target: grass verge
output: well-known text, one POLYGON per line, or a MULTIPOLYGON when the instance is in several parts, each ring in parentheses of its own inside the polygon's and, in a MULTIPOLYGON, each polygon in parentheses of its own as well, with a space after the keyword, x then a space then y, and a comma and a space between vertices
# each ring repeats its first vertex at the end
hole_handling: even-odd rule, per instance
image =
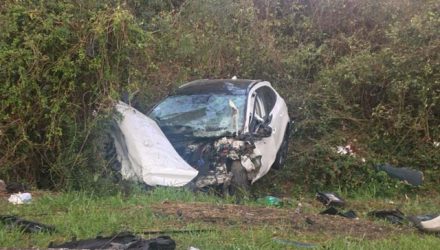
MULTIPOLYGON (((46 233, 28 234, 0 225, 0 247, 28 248, 33 247, 46 248, 50 242, 60 243, 71 240, 74 236, 78 239, 92 238, 101 235, 105 236, 126 230, 141 234, 146 231, 157 230, 196 229, 209 229, 202 232, 170 233, 171 237, 176 240, 178 249, 187 249, 190 245, 203 249, 295 249, 295 246, 274 241, 274 238, 292 241, 315 243, 321 248, 332 249, 436 249, 440 243, 440 238, 434 235, 422 234, 408 227, 402 227, 401 233, 393 234, 386 238, 371 240, 362 237, 336 236, 329 237, 327 233, 318 231, 310 232, 298 230, 287 224, 268 223, 263 225, 250 223, 242 224, 231 224, 215 222, 197 221, 184 221, 175 216, 164 216, 153 211, 152 206, 159 206, 165 202, 205 202, 211 205, 223 205, 233 203, 235 200, 204 194, 195 194, 181 189, 161 188, 148 192, 137 191, 127 196, 121 194, 110 196, 101 196, 88 193, 81 193, 75 192, 56 194, 46 193, 36 194, 32 204, 16 206, 8 203, 5 199, 0 200, 0 214, 16 215, 26 219, 33 220, 46 224, 54 225, 59 232, 51 234, 46 233)), ((404 198, 395 201, 363 198, 350 200, 350 207, 358 212, 361 219, 365 219, 367 210, 398 207, 408 213, 427 213, 438 212, 440 205, 440 199, 416 196, 410 199, 404 198)), ((309 196, 301 198, 292 198, 285 209, 293 210, 300 201, 304 205, 304 213, 316 214, 323 207, 309 196)), ((247 206, 260 207, 265 205, 253 200, 242 200, 247 206)), ((145 234, 146 238, 158 236, 154 234, 145 234)), ((376 222, 380 225, 386 222, 376 222)))

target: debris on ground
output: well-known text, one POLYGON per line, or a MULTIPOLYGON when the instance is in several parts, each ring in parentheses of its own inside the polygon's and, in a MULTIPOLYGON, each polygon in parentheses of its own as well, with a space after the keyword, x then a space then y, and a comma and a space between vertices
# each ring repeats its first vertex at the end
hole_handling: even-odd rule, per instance
POLYGON ((404 228, 381 225, 361 218, 358 220, 349 219, 339 216, 297 213, 292 209, 287 209, 268 207, 259 207, 242 205, 226 204, 212 204, 199 202, 191 203, 166 202, 159 204, 153 204, 151 208, 156 216, 162 216, 179 217, 178 223, 186 224, 200 222, 213 223, 219 225, 229 226, 233 225, 246 227, 250 225, 257 226, 275 225, 280 227, 284 226, 288 226, 294 230, 300 232, 321 233, 331 237, 351 236, 372 239, 384 238, 391 234, 403 231, 404 228))
POLYGON ((406 219, 404 213, 397 209, 395 210, 385 210, 373 211, 367 214, 370 215, 368 216, 375 217, 381 219, 383 219, 393 224, 395 224, 402 225, 406 219))
POLYGON ((142 234, 163 234, 169 234, 190 233, 188 234, 195 233, 208 232, 215 231, 212 229, 175 229, 171 230, 152 230, 142 231, 142 234))
POLYGON ((18 193, 22 193, 28 191, 29 189, 28 185, 27 185, 23 183, 13 182, 9 182, 6 186, 7 193, 11 194, 18 193))
POLYGON ((345 145, 336 146, 334 149, 336 153, 337 153, 340 155, 344 155, 356 157, 358 155, 359 151, 358 147, 356 146, 357 142, 356 138, 352 140, 348 140, 350 141, 345 145))
POLYGON ((432 232, 439 233, 440 231, 440 215, 435 215, 437 216, 431 215, 420 215, 418 216, 412 216, 408 217, 408 221, 409 219, 416 227, 422 231, 427 232, 432 232))
POLYGON ((351 210, 344 212, 339 211, 337 208, 334 207, 330 207, 325 210, 319 213, 323 215, 325 214, 330 215, 336 215, 351 219, 359 219, 356 213, 352 210, 351 210))
POLYGON ((32 199, 32 195, 29 193, 18 193, 16 194, 12 194, 8 199, 9 202, 15 205, 24 204, 26 204, 31 203, 32 199))
POLYGON ((191 246, 187 249, 190 250, 200 250, 200 249, 196 247, 191 246))
POLYGON ((161 236, 147 240, 137 236, 130 232, 122 232, 111 236, 105 237, 98 236, 94 239, 90 239, 82 240, 77 241, 75 240, 57 245, 50 243, 48 248, 79 249, 135 249, 158 250, 173 250, 177 247, 175 241, 168 236, 161 236))
POLYGON ((407 219, 412 222, 414 223, 417 222, 426 221, 431 220, 437 217, 438 216, 440 215, 436 214, 438 215, 430 214, 425 214, 427 215, 422 215, 408 216, 407 219))
POLYGON ((0 215, 0 222, 6 226, 10 228, 16 228, 26 233, 37 233, 46 232, 50 233, 56 231, 54 227, 49 225, 42 224, 38 222, 31 221, 20 218, 16 216, 8 215, 0 215))
POLYGON ((354 151, 352 149, 351 145, 349 144, 345 146, 337 146, 336 149, 335 149, 338 154, 343 155, 354 155, 354 151))
POLYGON ((294 241, 282 239, 274 238, 272 240, 277 243, 279 243, 283 245, 292 246, 299 248, 313 248, 318 247, 318 245, 310 243, 306 243, 294 241))
POLYGON ((316 197, 316 199, 322 203, 326 206, 344 206, 345 204, 345 202, 341 197, 334 193, 326 192, 317 192, 316 197))
POLYGON ((409 168, 403 167, 395 167, 387 163, 385 164, 380 165, 376 166, 377 170, 386 172, 391 178, 395 178, 408 183, 414 186, 419 186, 423 184, 424 177, 422 172, 420 171, 409 168))
POLYGON ((267 196, 258 200, 261 200, 265 205, 272 206, 273 206, 277 207, 282 206, 282 200, 280 198, 273 196, 267 196))

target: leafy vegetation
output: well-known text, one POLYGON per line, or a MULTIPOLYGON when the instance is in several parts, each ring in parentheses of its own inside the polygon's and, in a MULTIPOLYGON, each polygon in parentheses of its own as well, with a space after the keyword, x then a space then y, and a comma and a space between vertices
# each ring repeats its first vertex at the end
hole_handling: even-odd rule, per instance
POLYGON ((114 102, 122 98, 144 111, 180 83, 199 78, 228 78, 236 75, 241 78, 263 79, 271 81, 287 101, 295 123, 289 164, 280 180, 297 183, 307 189, 339 186, 342 190, 370 186, 386 191, 391 187, 407 189, 372 170, 375 164, 389 162, 395 165, 413 167, 424 171, 428 188, 438 189, 440 183, 439 148, 433 144, 440 141, 440 5, 438 1, 356 0, 310 0, 304 1, 288 0, 266 1, 259 0, 139 1, 61 1, 7 1, 0 3, 0 108, 0 177, 7 180, 19 179, 41 187, 74 188, 89 186, 107 171, 104 163, 96 154, 100 144, 99 134, 114 102), (350 143, 357 147, 357 157, 339 156, 333 148, 350 143))

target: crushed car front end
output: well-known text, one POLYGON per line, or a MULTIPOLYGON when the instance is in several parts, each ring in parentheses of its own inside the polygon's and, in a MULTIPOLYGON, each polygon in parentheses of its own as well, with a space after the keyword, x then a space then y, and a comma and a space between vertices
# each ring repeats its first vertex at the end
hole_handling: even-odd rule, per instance
POLYGON ((231 165, 232 161, 243 161, 243 166, 247 166, 250 180, 258 172, 260 155, 255 154, 255 146, 250 137, 243 136, 249 85, 256 81, 244 80, 240 81, 208 81, 208 83, 199 81, 188 84, 180 88, 172 95, 166 98, 152 109, 149 115, 156 121, 181 157, 191 166, 200 172, 193 182, 198 189, 210 186, 229 186, 232 180, 231 165))

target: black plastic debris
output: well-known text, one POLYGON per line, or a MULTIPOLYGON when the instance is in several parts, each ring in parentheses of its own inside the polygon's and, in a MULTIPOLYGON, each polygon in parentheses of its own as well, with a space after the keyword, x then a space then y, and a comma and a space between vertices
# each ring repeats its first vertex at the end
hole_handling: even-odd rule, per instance
POLYGON ((390 177, 398 179, 402 181, 405 181, 410 184, 414 186, 417 186, 422 185, 424 177, 423 178, 423 173, 420 171, 404 167, 399 168, 397 167, 392 166, 389 164, 384 164, 376 166, 377 170, 386 172, 390 177))
POLYGON ((282 239, 274 238, 272 240, 275 242, 283 245, 292 246, 299 248, 314 248, 318 247, 318 245, 311 243, 306 243, 294 241, 282 239))
POLYGON ((21 183, 13 182, 11 182, 6 185, 6 191, 10 194, 14 193, 25 192, 30 189, 29 188, 28 185, 21 183))
POLYGON ((103 237, 99 236, 94 239, 90 239, 82 240, 77 241, 75 240, 58 245, 51 243, 49 244, 48 248, 80 249, 131 249, 154 250, 173 250, 177 247, 175 241, 168 236, 161 236, 147 240, 137 236, 130 232, 123 232, 107 237, 103 237))
POLYGON ((344 212, 340 212, 337 208, 333 207, 329 207, 329 208, 319 213, 323 215, 325 214, 330 215, 336 215, 351 219, 357 219, 358 217, 356 213, 352 210, 351 210, 344 212))
POLYGON ((397 210, 387 210, 373 211, 367 214, 370 215, 368 216, 375 217, 381 219, 383 219, 393 224, 397 224, 401 225, 403 224, 405 220, 405 216, 400 210, 396 209, 397 210))
POLYGON ((435 214, 428 214, 424 215, 418 215, 406 217, 412 222, 417 222, 415 221, 419 222, 431 220, 439 216, 438 214, 434 215, 435 214))
POLYGON ((307 224, 312 225, 316 224, 316 222, 311 219, 307 217, 305 221, 307 224))
POLYGON ((190 233, 188 234, 194 233, 209 232, 214 231, 211 229, 183 229, 179 230, 153 230, 143 231, 142 234, 149 234, 147 235, 154 234, 177 234, 190 233))
POLYGON ((334 193, 324 192, 317 192, 316 196, 317 200, 324 204, 326 206, 344 206, 345 204, 345 202, 341 197, 334 193))
POLYGON ((0 215, 0 222, 8 227, 15 228, 17 228, 22 231, 26 233, 35 233, 46 232, 50 233, 52 232, 56 232, 56 230, 53 226, 41 224, 41 223, 25 220, 16 216, 4 215, 0 215))

